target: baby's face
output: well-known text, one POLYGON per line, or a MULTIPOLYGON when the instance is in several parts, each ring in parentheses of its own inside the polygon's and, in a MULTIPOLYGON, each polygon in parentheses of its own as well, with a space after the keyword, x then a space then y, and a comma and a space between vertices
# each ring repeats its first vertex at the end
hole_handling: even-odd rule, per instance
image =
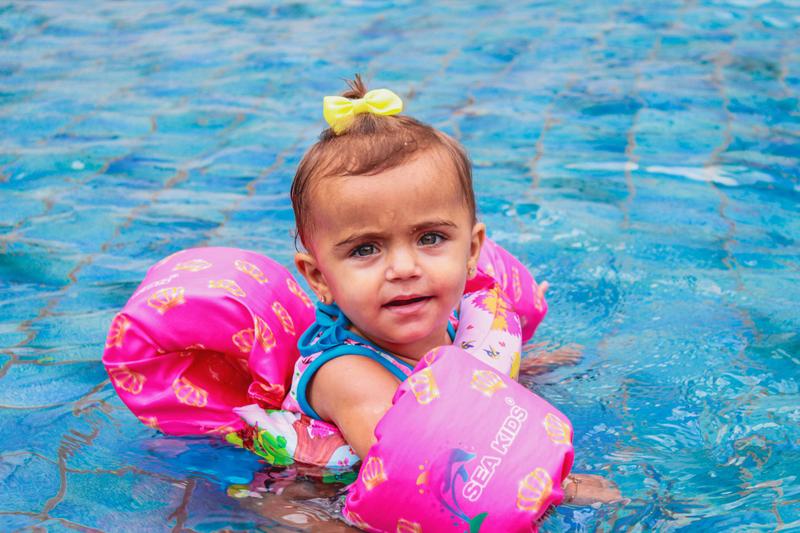
POLYGON ((415 361, 432 348, 449 342, 446 330, 449 315, 459 302, 467 277, 468 269, 476 264, 485 231, 483 224, 473 224, 452 165, 427 151, 408 163, 375 175, 325 178, 312 190, 309 240, 310 254, 297 254, 296 261, 298 268, 318 295, 332 298, 351 321, 358 332, 388 351, 415 361))

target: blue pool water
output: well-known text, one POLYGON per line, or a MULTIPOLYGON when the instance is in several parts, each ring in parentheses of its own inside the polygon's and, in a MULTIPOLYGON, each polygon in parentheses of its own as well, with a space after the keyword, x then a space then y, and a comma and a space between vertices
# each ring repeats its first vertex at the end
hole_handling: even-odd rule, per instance
POLYGON ((279 480, 286 490, 266 492, 264 479, 287 474, 271 471, 253 455, 209 440, 165 437, 139 423, 115 395, 100 361, 107 326, 153 262, 181 248, 202 245, 246 246, 291 264, 293 219, 287 193, 296 162, 322 128, 320 97, 341 91, 342 79, 356 72, 405 96, 408 112, 453 134, 467 146, 474 161, 480 212, 493 237, 551 283, 549 315, 537 334, 538 350, 569 349, 583 353, 580 362, 523 381, 570 416, 575 426, 576 471, 602 474, 616 482, 630 501, 598 508, 560 508, 545 522, 544 530, 800 531, 800 216, 800 5, 799 1, 701 0, 694 2, 441 2, 219 2, 154 0, 117 2, 0 2, 0 530, 175 531, 345 529, 335 518, 332 488, 309 479, 279 480))

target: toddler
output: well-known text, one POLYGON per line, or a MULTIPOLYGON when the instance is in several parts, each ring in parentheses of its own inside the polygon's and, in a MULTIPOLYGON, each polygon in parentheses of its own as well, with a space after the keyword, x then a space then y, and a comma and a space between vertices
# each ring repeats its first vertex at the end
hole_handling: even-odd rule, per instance
MULTIPOLYGON (((390 90, 371 91, 369 99, 363 82, 357 75, 343 99, 326 99, 325 115, 331 126, 303 157, 292 184, 291 196, 297 223, 297 233, 305 250, 295 254, 295 264, 319 299, 316 322, 300 337, 300 356, 284 408, 299 410, 313 418, 335 424, 359 457, 364 457, 375 440, 374 427, 390 407, 396 389, 423 356, 435 347, 452 343, 455 315, 468 279, 475 275, 479 254, 486 235, 485 225, 477 221, 469 158, 460 144, 449 136, 410 117, 398 115, 403 103, 390 90)), ((566 500, 578 503, 616 499, 620 494, 596 476, 570 476, 565 483, 566 500)), ((539 297, 543 297, 547 284, 541 284, 539 297)))

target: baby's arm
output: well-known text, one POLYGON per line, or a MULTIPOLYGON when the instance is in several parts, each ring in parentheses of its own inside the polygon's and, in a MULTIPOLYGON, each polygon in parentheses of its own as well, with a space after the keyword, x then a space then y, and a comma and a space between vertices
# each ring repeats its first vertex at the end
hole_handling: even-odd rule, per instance
POLYGON ((364 458, 375 440, 374 430, 378 422, 392 405, 392 399, 400 382, 395 377, 378 363, 362 356, 351 355, 338 357, 326 363, 317 371, 308 387, 307 395, 311 406, 323 420, 333 423, 340 429, 345 439, 359 457, 364 458))
POLYGON ((564 504, 577 505, 577 506, 590 505, 597 503, 608 503, 623 500, 622 495, 615 483, 600 476, 589 474, 573 474, 567 476, 562 485, 564 489, 564 504))

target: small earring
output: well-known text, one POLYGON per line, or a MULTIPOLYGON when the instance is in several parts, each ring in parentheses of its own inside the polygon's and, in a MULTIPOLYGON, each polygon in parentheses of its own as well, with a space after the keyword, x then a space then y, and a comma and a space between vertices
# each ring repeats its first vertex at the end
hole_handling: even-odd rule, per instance
POLYGON ((468 269, 468 275, 470 278, 474 276, 476 270, 474 266, 469 266, 468 269))

